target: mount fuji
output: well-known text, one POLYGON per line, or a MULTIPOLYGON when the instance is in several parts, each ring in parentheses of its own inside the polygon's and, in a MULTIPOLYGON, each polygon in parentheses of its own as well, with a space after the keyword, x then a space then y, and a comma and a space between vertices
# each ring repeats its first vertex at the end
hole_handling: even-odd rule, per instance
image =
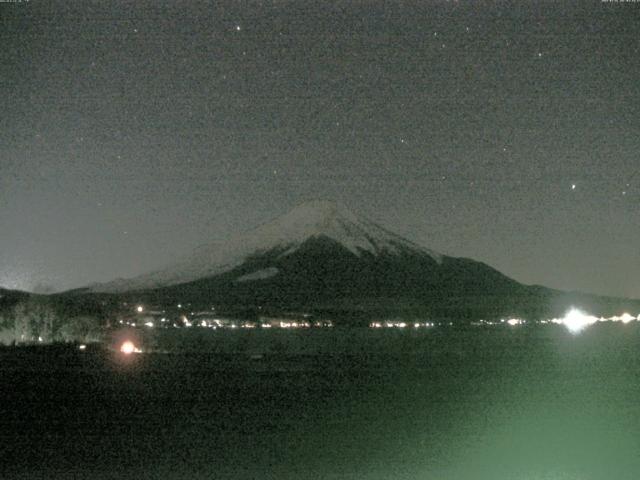
POLYGON ((431 303, 456 296, 510 294, 523 291, 522 285, 483 263, 468 259, 447 256, 407 240, 333 202, 325 201, 311 201, 298 206, 277 219, 223 242, 214 243, 197 248, 192 254, 160 270, 129 279, 122 279, 90 286, 89 291, 95 293, 150 297, 157 301, 188 301, 196 303, 229 303, 247 305, 271 305, 305 307, 358 305, 364 307, 401 299, 405 303, 431 303))
POLYGON ((601 305, 610 303, 608 298, 561 292, 544 287, 523 285, 482 262, 444 255, 403 238, 333 202, 311 201, 298 206, 282 216, 223 242, 217 242, 197 248, 192 254, 160 270, 133 278, 92 285, 75 293, 122 300, 143 301, 161 305, 191 304, 194 308, 218 305, 255 311, 264 308, 281 311, 316 311, 425 315, 433 317, 464 319, 494 318, 510 315, 541 317, 559 312, 577 297, 584 303, 601 305))
POLYGON ((225 242, 215 243, 199 247, 190 255, 163 269, 130 279, 121 279, 91 286, 92 291, 113 293, 135 290, 146 290, 176 285, 235 271, 237 282, 248 282, 267 279, 281 274, 279 267, 302 254, 309 255, 310 247, 336 250, 337 255, 350 257, 351 261, 370 261, 376 258, 414 256, 430 263, 442 264, 443 255, 415 244, 382 228, 369 220, 359 217, 340 205, 327 201, 312 201, 300 205, 281 217, 235 237, 225 242), (249 272, 253 267, 257 270, 249 272))

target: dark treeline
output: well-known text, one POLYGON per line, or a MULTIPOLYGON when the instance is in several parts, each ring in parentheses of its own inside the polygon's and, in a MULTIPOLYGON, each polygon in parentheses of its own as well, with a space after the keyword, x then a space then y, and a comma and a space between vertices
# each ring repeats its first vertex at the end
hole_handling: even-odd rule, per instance
POLYGON ((57 342, 87 342, 100 340, 105 322, 105 314, 94 301, 90 304, 74 302, 70 302, 63 298, 55 296, 28 294, 20 292, 3 291, 0 303, 0 344, 8 345, 13 344, 48 343, 57 342))

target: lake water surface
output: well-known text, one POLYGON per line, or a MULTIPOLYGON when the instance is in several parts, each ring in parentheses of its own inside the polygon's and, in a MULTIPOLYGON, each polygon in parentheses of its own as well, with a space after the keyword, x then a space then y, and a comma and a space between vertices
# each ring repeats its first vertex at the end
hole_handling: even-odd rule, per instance
POLYGON ((575 336, 558 326, 501 328, 437 329, 426 331, 373 330, 247 331, 206 332, 165 339, 166 332, 143 340, 168 353, 145 353, 126 356, 102 348, 44 347, 0 350, 1 389, 0 452, 3 479, 74 479, 434 479, 441 480, 636 479, 640 477, 640 325, 598 324, 575 336))

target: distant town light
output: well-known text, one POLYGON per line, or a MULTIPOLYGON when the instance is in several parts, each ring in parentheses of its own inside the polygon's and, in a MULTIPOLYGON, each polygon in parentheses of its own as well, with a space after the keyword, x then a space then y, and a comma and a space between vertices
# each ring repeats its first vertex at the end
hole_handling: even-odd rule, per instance
POLYGON ((78 348, 83 351, 84 350, 86 350, 86 345, 84 344, 80 344, 78 348))
POLYGON ((139 304, 136 308, 136 310, 138 313, 142 313, 144 311, 144 307, 140 305, 139 304))
POLYGON ((636 319, 636 318, 632 316, 628 313, 624 313, 620 318, 620 321, 625 324, 630 322, 636 319))

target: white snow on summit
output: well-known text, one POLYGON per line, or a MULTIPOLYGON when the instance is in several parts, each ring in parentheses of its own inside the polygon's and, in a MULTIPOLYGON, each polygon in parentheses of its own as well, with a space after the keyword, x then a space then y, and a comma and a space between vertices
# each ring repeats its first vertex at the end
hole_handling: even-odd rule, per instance
MULTIPOLYGON (((240 265, 250 256, 278 249, 283 251, 280 256, 285 256, 294 252, 307 240, 323 236, 335 241, 359 257, 364 252, 378 255, 384 252, 390 254, 399 254, 405 251, 419 252, 431 256, 436 262, 441 262, 442 256, 434 251, 424 248, 390 232, 370 221, 354 214, 345 208, 333 202, 325 201, 311 201, 303 204, 271 222, 262 225, 250 231, 239 235, 226 242, 218 242, 197 248, 194 253, 181 261, 164 269, 127 280, 118 280, 92 286, 92 291, 103 292, 118 292, 154 288, 188 282, 226 272, 240 265)), ((238 279, 250 280, 251 273, 238 279)))
POLYGON ((403 249, 419 250, 428 254, 439 261, 440 255, 406 240, 361 217, 357 216, 345 208, 333 202, 325 201, 311 201, 301 205, 270 223, 259 227, 254 233, 259 234, 261 238, 268 239, 270 244, 274 246, 292 243, 295 247, 310 238, 321 236, 327 237, 337 242, 359 257, 363 250, 377 255, 385 251, 391 253, 399 253, 403 249))

